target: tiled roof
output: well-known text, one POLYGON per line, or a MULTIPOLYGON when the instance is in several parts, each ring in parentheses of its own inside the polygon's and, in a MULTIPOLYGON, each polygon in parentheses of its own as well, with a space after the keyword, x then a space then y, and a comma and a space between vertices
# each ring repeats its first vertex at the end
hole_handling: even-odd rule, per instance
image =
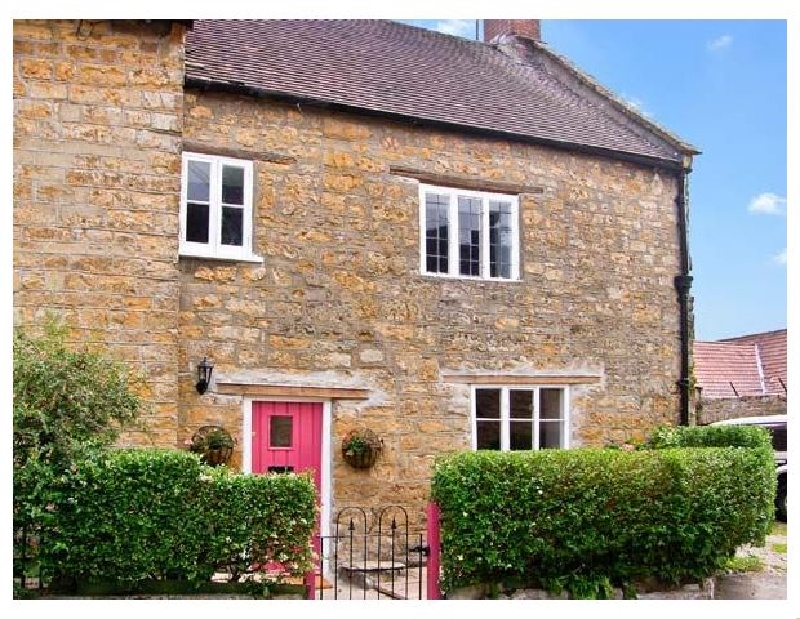
POLYGON ((779 330, 720 340, 722 342, 756 345, 763 370, 767 393, 783 394, 787 393, 783 386, 787 384, 787 329, 779 330))
POLYGON ((694 372, 698 387, 702 387, 702 397, 725 397, 775 395, 785 395, 787 365, 786 358, 786 330, 783 330, 725 339, 714 342, 694 341, 694 372))
POLYGON ((582 94, 580 84, 549 69, 546 62, 522 61, 486 43, 472 41, 390 21, 374 20, 195 20, 193 29, 187 33, 186 83, 252 88, 261 92, 341 106, 535 140, 567 147, 579 146, 673 162, 682 160, 684 144, 659 137, 641 123, 635 129, 617 104, 603 96, 602 102, 582 94))
POLYGON ((751 345, 743 345, 695 341, 694 346, 694 372, 698 387, 702 387, 702 397, 727 397, 763 395, 755 348, 751 345))

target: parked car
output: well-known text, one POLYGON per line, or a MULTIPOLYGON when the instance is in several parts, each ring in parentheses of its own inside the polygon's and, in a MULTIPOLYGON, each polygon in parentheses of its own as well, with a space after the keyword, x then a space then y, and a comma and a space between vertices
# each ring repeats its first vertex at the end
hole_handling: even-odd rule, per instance
POLYGON ((722 425, 750 425, 762 427, 768 430, 772 437, 772 442, 775 455, 776 471, 778 478, 778 485, 776 497, 776 515, 779 520, 786 522, 787 514, 787 506, 786 502, 787 488, 787 415, 778 415, 740 418, 724 420, 710 424, 715 426, 722 425))

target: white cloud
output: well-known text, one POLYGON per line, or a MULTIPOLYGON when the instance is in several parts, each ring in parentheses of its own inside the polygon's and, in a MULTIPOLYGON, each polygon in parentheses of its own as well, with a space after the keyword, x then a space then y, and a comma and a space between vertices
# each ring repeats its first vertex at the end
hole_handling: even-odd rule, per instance
POLYGON ((475 39, 476 21, 474 20, 444 20, 436 22, 432 29, 442 33, 471 39, 475 39))
POLYGON ((748 206, 748 211, 754 213, 771 214, 778 215, 785 214, 786 208, 786 199, 771 192, 764 192, 752 198, 748 206))
POLYGON ((777 264, 782 265, 787 265, 787 251, 785 248, 783 251, 773 257, 773 261, 777 264))
POLYGON ((726 34, 718 37, 712 40, 707 43, 707 49, 710 51, 715 52, 723 50, 731 46, 733 42, 733 36, 726 34))

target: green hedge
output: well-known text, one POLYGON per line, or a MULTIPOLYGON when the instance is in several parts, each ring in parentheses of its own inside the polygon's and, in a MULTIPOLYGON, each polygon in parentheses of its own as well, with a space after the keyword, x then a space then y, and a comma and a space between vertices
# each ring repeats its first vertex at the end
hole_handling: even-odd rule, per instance
POLYGON ((626 587, 636 580, 649 578, 675 583, 708 577, 722 566, 740 544, 762 542, 771 524, 775 484, 773 457, 766 450, 729 447, 632 451, 589 449, 503 453, 486 451, 448 455, 437 460, 431 491, 441 510, 443 586, 445 591, 478 583, 541 587, 552 591, 567 589, 575 597, 607 597, 612 585, 626 587))
POLYGON ((765 448, 772 451, 771 436, 765 428, 754 426, 736 425, 728 426, 667 426, 657 428, 651 435, 647 443, 648 447, 658 449, 684 447, 736 447, 765 448))
POLYGON ((245 476, 202 466, 196 455, 176 450, 111 450, 82 460, 60 479, 53 492, 54 502, 46 508, 50 517, 43 536, 41 553, 44 569, 62 583, 113 581, 130 584, 151 579, 175 579, 203 583, 219 570, 237 577, 271 561, 280 561, 291 575, 302 575, 310 568, 312 558, 309 543, 315 525, 315 495, 312 481, 303 475, 245 476))

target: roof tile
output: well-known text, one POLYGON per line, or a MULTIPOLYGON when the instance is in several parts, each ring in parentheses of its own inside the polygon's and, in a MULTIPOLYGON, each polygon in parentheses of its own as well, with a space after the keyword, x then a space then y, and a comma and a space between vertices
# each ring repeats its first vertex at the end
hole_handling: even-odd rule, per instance
POLYGON ((787 367, 786 353, 787 330, 783 330, 753 334, 720 340, 715 342, 695 341, 693 349, 695 377, 704 397, 728 397, 762 395, 786 395, 787 367))
POLYGON ((261 91, 396 115, 572 145, 579 145, 669 161, 680 161, 677 150, 658 139, 646 140, 646 132, 635 131, 600 105, 583 96, 539 62, 520 61, 490 45, 390 21, 376 20, 197 20, 187 35, 187 80, 219 84, 241 84, 261 91))

